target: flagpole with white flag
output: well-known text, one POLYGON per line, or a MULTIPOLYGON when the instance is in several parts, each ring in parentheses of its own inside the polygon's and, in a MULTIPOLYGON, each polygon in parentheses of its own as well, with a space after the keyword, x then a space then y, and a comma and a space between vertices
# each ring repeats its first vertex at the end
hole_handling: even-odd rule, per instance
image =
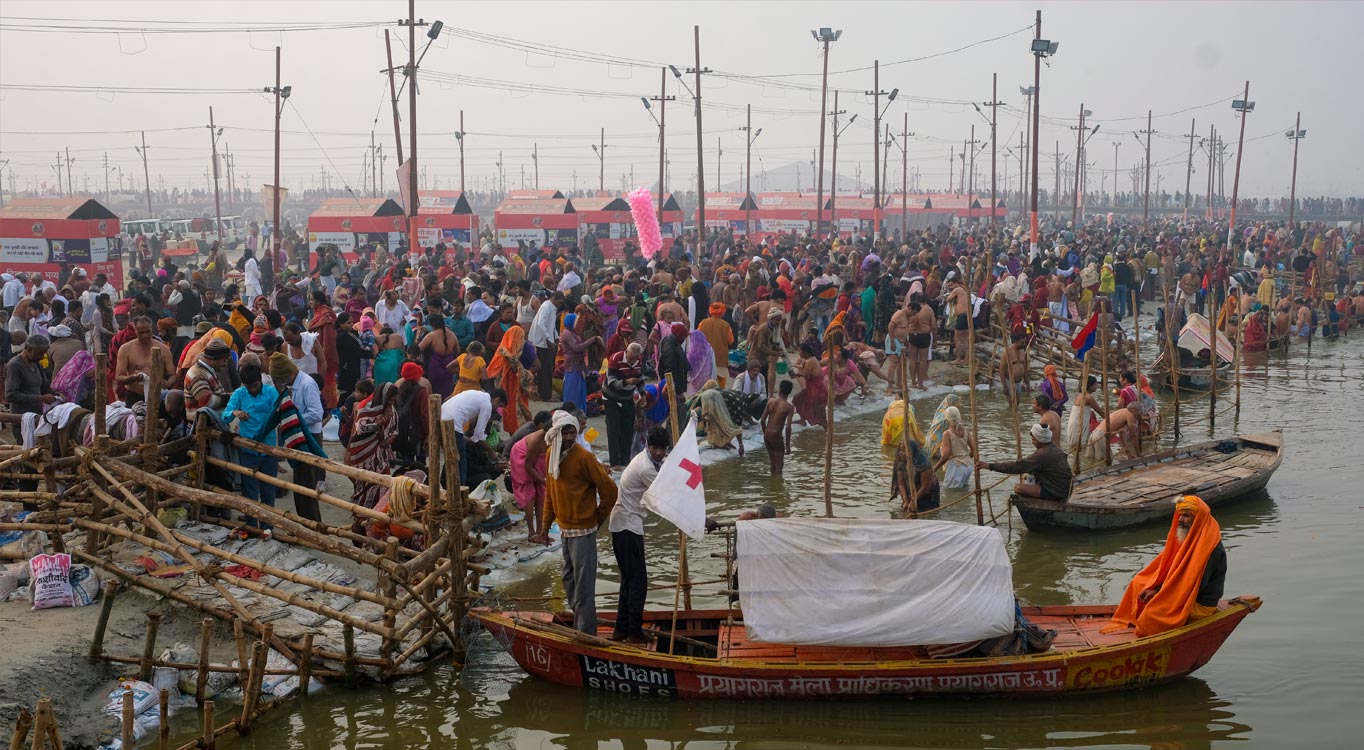
MULTIPOLYGON (((679 562, 685 558, 686 537, 701 538, 705 532, 705 496, 696 435, 696 425, 694 415, 680 434, 676 435, 673 448, 661 466, 653 482, 643 495, 641 503, 644 508, 666 519, 679 528, 679 562)), ((674 598, 672 629, 676 631, 680 592, 683 585, 683 568, 679 563, 679 576, 674 598)), ((670 637, 670 654, 674 642, 670 637)))

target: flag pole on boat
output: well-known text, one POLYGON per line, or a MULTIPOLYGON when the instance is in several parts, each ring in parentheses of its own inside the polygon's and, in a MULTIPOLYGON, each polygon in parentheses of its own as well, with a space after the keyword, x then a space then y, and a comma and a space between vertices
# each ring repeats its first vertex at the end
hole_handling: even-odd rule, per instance
MULTIPOLYGON (((678 583, 675 594, 673 625, 675 631, 679 595, 685 595, 684 607, 691 610, 691 593, 690 588, 688 556, 685 533, 680 530, 678 532, 679 548, 678 583)), ((672 373, 665 375, 665 392, 669 401, 669 424, 673 443, 675 446, 680 436, 679 418, 677 406, 679 402, 675 392, 676 385, 672 373)), ((670 653, 672 648, 670 640, 670 653)))
POLYGON ((1102 388, 1104 396, 1104 412, 1105 416, 1104 435, 1104 457, 1106 465, 1112 466, 1111 439, 1109 428, 1112 423, 1111 401, 1110 396, 1108 372, 1108 342, 1112 329, 1112 323, 1109 312, 1110 308, 1107 298, 1096 298, 1099 310, 1100 320, 1101 370, 1102 388))

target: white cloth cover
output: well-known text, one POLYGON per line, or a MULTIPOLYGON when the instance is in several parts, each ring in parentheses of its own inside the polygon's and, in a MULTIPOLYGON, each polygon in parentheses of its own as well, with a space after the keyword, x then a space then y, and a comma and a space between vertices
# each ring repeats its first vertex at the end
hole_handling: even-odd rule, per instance
POLYGON ((942 521, 865 519, 783 519, 738 521, 738 573, 744 623, 750 640, 808 645, 896 646, 962 643, 1009 634, 1015 625, 1015 607, 1010 564, 1000 533, 994 529, 942 521))

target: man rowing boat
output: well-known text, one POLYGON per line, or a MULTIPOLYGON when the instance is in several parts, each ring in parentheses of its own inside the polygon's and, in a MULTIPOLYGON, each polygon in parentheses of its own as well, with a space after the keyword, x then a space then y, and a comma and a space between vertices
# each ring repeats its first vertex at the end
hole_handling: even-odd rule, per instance
POLYGON ((1213 615, 1218 611, 1227 569, 1227 556, 1221 540, 1220 528, 1203 499, 1187 493, 1176 503, 1176 510, 1163 550, 1130 583, 1110 625, 1103 632, 1117 632, 1133 626, 1138 637, 1155 635, 1213 615))

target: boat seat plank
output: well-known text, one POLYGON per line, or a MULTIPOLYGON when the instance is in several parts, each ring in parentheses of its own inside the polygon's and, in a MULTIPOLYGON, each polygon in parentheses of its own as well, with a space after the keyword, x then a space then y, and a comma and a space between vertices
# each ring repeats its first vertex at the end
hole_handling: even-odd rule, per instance
POLYGON ((769 643, 748 640, 746 629, 740 624, 731 625, 721 624, 719 636, 721 656, 736 659, 764 661, 833 662, 839 663, 921 659, 927 656, 921 647, 903 647, 877 648, 873 647, 800 645, 769 643))

